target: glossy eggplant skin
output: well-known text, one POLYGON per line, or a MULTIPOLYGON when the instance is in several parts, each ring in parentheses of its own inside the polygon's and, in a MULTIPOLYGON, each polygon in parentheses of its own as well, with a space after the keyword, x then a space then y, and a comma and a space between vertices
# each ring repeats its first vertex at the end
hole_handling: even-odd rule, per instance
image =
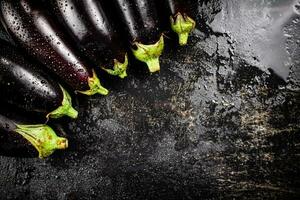
POLYGON ((60 106, 63 99, 63 94, 58 84, 53 80, 46 76, 38 67, 31 63, 26 60, 15 48, 4 42, 0 40, 0 86, 1 96, 6 97, 0 100, 26 110, 44 113, 48 113, 54 110, 60 106))
MULTIPOLYGON (((44 124, 36 124, 32 125, 32 121, 29 120, 28 117, 17 115, 19 116, 13 117, 5 111, 6 115, 1 108, 0 119, 0 155, 4 156, 17 157, 37 157, 44 158, 50 155, 57 149, 64 149, 68 147, 68 142, 66 138, 58 137, 51 127, 44 124)), ((15 115, 16 113, 12 114, 15 115)))
POLYGON ((161 1, 164 5, 166 10, 165 10, 169 15, 173 15, 174 16, 178 13, 184 13, 189 16, 194 18, 196 17, 195 12, 194 10, 197 9, 198 2, 196 1, 198 0, 166 0, 160 1, 162 0, 156 0, 157 2, 161 1))
POLYGON ((0 155, 4 156, 29 157, 37 157, 37 153, 32 145, 20 135, 13 131, 17 128, 14 121, 9 119, 2 115, 0 115, 0 155))
POLYGON ((69 94, 54 80, 41 70, 37 63, 29 62, 16 47, 12 46, 6 42, 0 40, 0 86, 1 96, 6 97, 0 99, 0 102, 7 103, 30 112, 36 112, 40 113, 46 117, 58 118, 62 116, 67 115, 73 118, 77 118, 77 111, 73 109, 69 94), (61 112, 58 111, 59 108, 61 108, 61 112), (53 111, 57 112, 55 116, 53 111))
POLYGON ((156 11, 154 2, 150 0, 112 0, 116 9, 116 14, 120 16, 127 33, 128 38, 130 42, 141 42, 144 44, 150 44, 154 43, 158 41, 161 35, 161 31, 159 27, 159 23, 158 16, 156 11))
POLYGON ((134 56, 141 61, 146 62, 151 72, 154 72, 159 70, 159 64, 158 60, 156 60, 154 65, 158 65, 158 66, 152 66, 153 59, 158 59, 162 52, 164 44, 163 41, 162 32, 160 28, 159 20, 155 5, 153 0, 111 0, 110 3, 114 7, 114 12, 118 17, 121 21, 124 28, 127 34, 127 38, 129 43, 132 47, 134 56), (150 55, 150 58, 145 55, 137 55, 141 53, 150 55), (151 60, 148 62, 149 58, 151 60), (136 51, 139 50, 140 52, 136 51))
MULTIPOLYGON (((96 0, 50 0, 49 4, 56 18, 63 24, 65 29, 73 39, 83 54, 88 58, 97 66, 111 68, 115 67, 116 63, 121 65, 125 62, 124 70, 126 72, 127 64, 125 63, 127 60, 127 51, 123 41, 118 34, 119 31, 114 22, 107 15, 104 11, 100 1, 96 0)), ((115 74, 121 76, 123 74, 115 74)))
MULTIPOLYGON (((10 34, 17 44, 24 48, 27 52, 47 67, 62 80, 66 82, 70 87, 76 91, 84 92, 90 95, 97 93, 96 89, 91 87, 96 81, 98 85, 100 84, 98 79, 92 69, 87 67, 89 64, 78 54, 80 54, 69 39, 67 35, 63 33, 62 28, 53 20, 40 0, 23 0, 17 1, 5 0, 1 0, 0 4, 1 8, 1 20, 8 33, 10 34)), ((103 93, 108 93, 103 88, 103 93)))

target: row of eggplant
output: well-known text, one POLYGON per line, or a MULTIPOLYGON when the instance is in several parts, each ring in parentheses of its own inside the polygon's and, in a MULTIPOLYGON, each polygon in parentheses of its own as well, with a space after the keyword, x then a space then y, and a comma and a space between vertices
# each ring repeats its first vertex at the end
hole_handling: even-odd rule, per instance
MULTIPOLYGON (((0 82, 1 100, 4 104, 11 105, 24 111, 41 113, 46 119, 67 116, 74 119, 78 117, 78 113, 72 106, 71 97, 63 85, 65 85, 76 93, 87 95, 101 94, 107 96, 108 90, 102 86, 94 68, 100 68, 109 74, 123 78, 127 77, 128 53, 132 54, 136 59, 146 64, 152 73, 160 70, 159 58, 164 49, 164 36, 168 28, 178 34, 179 45, 186 45, 190 33, 196 26, 193 9, 197 0, 112 0, 108 1, 94 0, 52 0, 48 1, 38 0, 0 0, 0 20, 6 31, 17 46, 14 46, 3 41, 0 42, 0 82), (60 84, 55 80, 59 80, 60 84)), ((41 158, 49 156, 57 149, 67 148, 68 142, 66 138, 57 136, 53 129, 45 123, 37 124, 23 120, 16 120, 16 115, 11 116, 1 108, 0 113, 0 144, 0 151, 23 139, 23 143, 35 147, 41 158), (8 146, 6 141, 14 141, 8 146)))
POLYGON ((15 47, 4 41, 0 41, 0 89, 1 93, 0 108, 0 151, 2 155, 24 155, 35 156, 36 152, 32 150, 32 145, 38 151, 40 159, 51 155, 57 149, 65 149, 68 145, 68 141, 66 138, 58 137, 53 129, 45 123, 51 118, 55 119, 67 116, 73 119, 77 118, 78 113, 73 107, 71 97, 64 87, 60 85, 57 81, 51 78, 48 74, 44 72, 43 68, 38 62, 30 61, 28 57, 23 56, 21 52, 15 47), (38 124, 32 119, 32 113, 37 114, 40 122, 38 124), (16 113, 19 109, 22 113, 16 113))

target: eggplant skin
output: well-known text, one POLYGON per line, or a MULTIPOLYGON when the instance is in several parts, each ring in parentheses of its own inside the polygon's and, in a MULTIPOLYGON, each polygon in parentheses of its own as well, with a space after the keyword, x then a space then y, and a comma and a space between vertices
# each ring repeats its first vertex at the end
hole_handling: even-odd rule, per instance
POLYGON ((145 44, 152 44, 158 41, 162 33, 160 29, 158 16, 154 2, 151 0, 112 0, 115 10, 115 14, 118 15, 126 30, 128 38, 131 43, 138 42, 145 44))
MULTIPOLYGON (((197 9, 198 4, 199 4, 197 0, 164 0, 161 2, 163 2, 165 10, 168 15, 172 15, 174 16, 178 13, 185 13, 191 17, 196 17, 196 15, 195 13, 197 9)), ((161 1, 159 0, 156 0, 157 4, 161 1)))
POLYGON ((1 96, 5 97, 0 100, 1 101, 18 107, 28 111, 32 111, 47 114, 56 109, 60 106, 63 100, 63 93, 59 85, 42 71, 41 67, 37 66, 31 62, 27 61, 25 57, 14 47, 6 43, 7 42, 0 41, 0 86, 1 96))
POLYGON ((123 39, 118 35, 119 31, 113 20, 105 13, 100 1, 94 0, 53 0, 48 2, 54 16, 58 19, 75 42, 82 53, 96 65, 98 66, 112 68, 115 64, 114 60, 116 60, 120 63, 124 63, 127 52, 123 39))
POLYGON ((37 157, 38 153, 30 143, 20 135, 15 132, 16 126, 13 121, 7 119, 0 115, 0 155, 2 156, 15 157, 37 157))
POLYGON ((1 20, 8 33, 10 34, 17 44, 24 48, 27 52, 46 66, 62 80, 66 82, 70 87, 76 91, 84 92, 91 95, 97 93, 95 88, 91 88, 95 83, 100 84, 98 80, 94 81, 94 77, 98 79, 92 69, 87 67, 89 64, 78 54, 80 54, 69 39, 67 35, 63 33, 62 29, 57 22, 53 20, 40 0, 23 0, 17 1, 5 0, 1 0, 0 4, 1 8, 1 20), (95 91, 89 91, 92 89, 95 91))
POLYGON ((0 155, 4 156, 15 157, 37 157, 38 155, 37 151, 33 148, 35 147, 30 144, 30 142, 25 139, 19 134, 15 133, 16 127, 17 129, 16 124, 18 120, 12 120, 6 116, 0 114, 0 155))
MULTIPOLYGON (((2 114, 3 110, 1 108, 0 119, 0 155, 4 156, 17 157, 37 157, 44 158, 50 156, 55 150, 60 149, 64 149, 68 147, 68 142, 66 138, 58 137, 51 127, 44 124, 36 124, 29 122, 29 118, 24 116, 20 117, 20 113, 16 118, 13 117, 5 111, 6 114, 2 114)), ((16 113, 12 114, 15 115, 16 113)))
MULTIPOLYGON (((159 71, 160 67, 159 58, 163 52, 164 48, 164 40, 163 33, 160 28, 159 20, 156 9, 155 4, 153 0, 112 0, 110 7, 114 9, 114 14, 118 15, 117 21, 119 18, 124 29, 127 34, 127 39, 128 43, 131 47, 132 52, 136 59, 147 64, 150 72, 153 73, 159 71)), ((106 5, 109 5, 108 1, 106 5)))

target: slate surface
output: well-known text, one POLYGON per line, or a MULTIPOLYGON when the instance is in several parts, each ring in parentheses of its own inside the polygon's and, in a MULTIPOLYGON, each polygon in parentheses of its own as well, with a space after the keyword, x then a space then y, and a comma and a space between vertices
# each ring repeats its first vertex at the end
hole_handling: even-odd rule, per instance
POLYGON ((168 199, 300 199, 300 137, 299 133, 300 119, 300 78, 299 74, 300 32, 299 1, 253 1, 224 0, 223 2, 211 1, 199 7, 199 18, 207 22, 207 26, 199 26, 187 47, 177 47, 170 45, 175 41, 169 41, 168 47, 161 61, 162 69, 160 73, 149 75, 139 64, 132 65, 127 80, 103 80, 112 92, 108 97, 95 96, 91 98, 79 97, 77 102, 80 113, 79 120, 65 124, 71 147, 66 151, 57 153, 47 160, 0 157, 0 199, 168 199))

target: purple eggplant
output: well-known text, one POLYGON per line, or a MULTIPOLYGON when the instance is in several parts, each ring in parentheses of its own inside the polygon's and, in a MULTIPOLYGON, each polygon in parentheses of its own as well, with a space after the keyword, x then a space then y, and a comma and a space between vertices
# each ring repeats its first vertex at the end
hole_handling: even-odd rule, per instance
POLYGON ((71 98, 67 91, 55 81, 45 74, 38 65, 28 61, 16 48, 3 41, 0 41, 0 89, 2 97, 0 101, 31 112, 36 112, 45 114, 47 118, 58 118, 66 115, 72 118, 77 118, 78 112, 72 107, 71 98))
POLYGON ((159 20, 155 6, 154 1, 152 0, 111 0, 111 2, 106 4, 111 4, 114 9, 114 14, 117 15, 121 22, 124 27, 127 34, 127 38, 132 48, 133 55, 139 60, 147 64, 150 72, 155 72, 160 70, 159 58, 163 52, 164 46, 164 40, 162 32, 160 29, 159 20))
POLYGON ((10 34, 17 44, 24 48, 27 52, 43 64, 48 67, 48 69, 66 83, 73 89, 78 92, 88 95, 92 95, 98 93, 105 95, 109 92, 102 86, 94 70, 88 67, 89 65, 79 54, 76 48, 63 31, 63 29, 50 15, 47 11, 41 0, 21 0, 17 1, 5 0, 0 1, 1 20, 8 33, 10 34))
POLYGON ((99 66, 111 75, 115 75, 123 78, 127 76, 126 71, 128 65, 128 61, 126 48, 122 39, 119 35, 119 31, 116 25, 104 11, 101 1, 95 0, 51 0, 49 3, 55 16, 64 26, 66 30, 73 39, 82 53, 98 66, 99 66))
POLYGON ((57 136, 52 128, 44 124, 38 124, 28 123, 28 117, 26 118, 23 116, 17 120, 13 118, 5 116, 1 112, 0 117, 0 155, 11 156, 21 156, 32 157, 37 155, 41 158, 45 158, 51 155, 55 150, 60 149, 66 149, 68 146, 68 140, 65 138, 57 136))

